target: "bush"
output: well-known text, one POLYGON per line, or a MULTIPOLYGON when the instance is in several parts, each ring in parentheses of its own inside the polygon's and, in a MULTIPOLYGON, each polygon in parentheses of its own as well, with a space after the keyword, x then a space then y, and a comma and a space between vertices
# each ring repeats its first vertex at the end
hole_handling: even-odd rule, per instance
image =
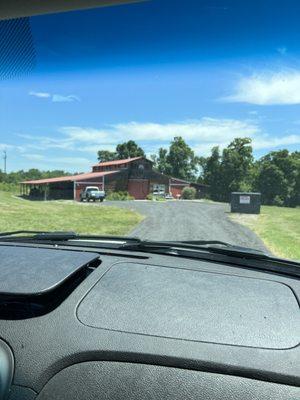
POLYGON ((280 207, 283 207, 284 205, 284 200, 278 195, 276 195, 273 201, 273 205, 280 207))
POLYGON ((196 189, 192 187, 185 187, 182 192, 182 196, 181 194, 182 199, 186 199, 190 200, 195 199, 196 195, 196 189))
POLYGON ((164 197, 160 196, 157 196, 154 198, 156 201, 161 201, 159 202, 163 201, 167 201, 166 200, 164 197))
POLYGON ((12 183, 0 182, 0 191, 15 193, 18 193, 19 189, 19 186, 16 184, 12 183))
POLYGON ((127 191, 121 191, 117 192, 109 192, 106 197, 107 200, 120 201, 134 200, 134 197, 130 195, 129 194, 127 191))
POLYGON ((154 197, 152 193, 151 193, 147 195, 146 198, 148 200, 154 200, 154 197))

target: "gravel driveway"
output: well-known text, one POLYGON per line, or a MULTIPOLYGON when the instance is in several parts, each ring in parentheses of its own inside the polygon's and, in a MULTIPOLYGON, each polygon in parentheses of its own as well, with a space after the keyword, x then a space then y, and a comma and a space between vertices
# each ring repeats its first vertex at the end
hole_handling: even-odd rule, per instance
POLYGON ((146 217, 134 230, 130 232, 130 236, 136 236, 142 239, 155 240, 219 240, 238 245, 264 250, 267 251, 261 240, 248 228, 232 221, 229 217, 229 206, 224 204, 214 203, 207 203, 196 201, 167 201, 163 202, 145 201, 107 201, 102 205, 113 205, 119 207, 129 208, 138 212, 146 217))

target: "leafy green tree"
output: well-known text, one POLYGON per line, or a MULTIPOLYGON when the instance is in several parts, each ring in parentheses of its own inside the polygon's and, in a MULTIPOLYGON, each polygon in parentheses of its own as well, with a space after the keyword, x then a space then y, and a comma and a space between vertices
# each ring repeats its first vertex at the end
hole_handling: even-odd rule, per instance
POLYGON ((179 179, 195 181, 196 179, 196 174, 198 171, 199 162, 199 158, 195 156, 193 151, 184 140, 182 137, 174 137, 174 138, 170 145, 169 149, 160 148, 157 155, 152 155, 151 157, 154 163, 154 168, 162 173, 179 179))
POLYGON ((182 137, 175 137, 171 143, 168 154, 166 157, 167 162, 171 167, 171 176, 181 179, 194 181, 196 178, 196 174, 198 170, 199 162, 199 158, 195 156, 194 152, 182 137))
POLYGON ((103 162, 112 161, 116 159, 117 159, 117 153, 115 152, 110 151, 106 150, 99 150, 97 153, 97 157, 99 162, 103 162))
POLYGON ((255 184, 255 188, 262 193, 262 200, 264 204, 281 204, 287 206, 295 206, 300 204, 300 152, 289 153, 288 150, 272 151, 264 156, 257 162, 258 172, 255 184))
POLYGON ((126 142, 117 145, 116 150, 117 155, 117 159, 124 159, 136 157, 145 157, 145 154, 142 148, 138 146, 136 142, 132 140, 128 140, 130 141, 126 142))
POLYGON ((199 161, 202 168, 202 173, 197 182, 206 184, 210 186, 210 197, 214 200, 218 200, 220 193, 220 187, 221 177, 220 173, 221 157, 219 148, 220 147, 216 146, 211 149, 211 156, 206 158, 201 156, 199 161))
POLYGON ((151 155, 151 158, 154 163, 154 168, 160 172, 167 175, 171 175, 172 173, 172 168, 170 164, 168 162, 168 150, 163 148, 159 148, 158 155, 151 155))
POLYGON ((221 196, 221 200, 228 201, 230 197, 231 192, 242 190, 242 187, 249 183, 251 178, 251 169, 253 162, 252 147, 250 138, 236 138, 223 150, 220 168, 221 182, 220 181, 221 196))
POLYGON ((210 156, 206 158, 200 158, 200 164, 202 167, 202 173, 201 178, 206 184, 210 185, 210 195, 213 200, 224 201, 229 201, 231 191, 249 190, 252 188, 253 174, 253 159, 251 142, 251 138, 235 138, 223 151, 221 156, 218 147, 214 147, 210 156))
POLYGON ((268 161, 268 162, 264 161, 260 167, 259 174, 257 178, 257 186, 258 190, 262 193, 262 200, 263 204, 273 205, 277 205, 281 202, 284 205, 284 200, 288 194, 288 181, 285 179, 284 174, 277 166, 268 161))
POLYGON ((136 157, 145 157, 145 154, 142 148, 138 146, 136 142, 132 140, 130 140, 127 142, 121 143, 116 146, 116 151, 100 150, 97 153, 97 157, 100 162, 112 161, 115 160, 131 158, 136 157))

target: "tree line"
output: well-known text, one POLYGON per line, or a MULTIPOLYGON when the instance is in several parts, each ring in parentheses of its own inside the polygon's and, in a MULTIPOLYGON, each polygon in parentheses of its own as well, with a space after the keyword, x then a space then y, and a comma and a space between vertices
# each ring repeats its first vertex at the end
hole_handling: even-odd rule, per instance
POLYGON ((250 138, 236 138, 221 152, 218 146, 212 148, 210 156, 200 158, 200 164, 202 168, 202 172, 197 181, 210 185, 210 195, 213 200, 222 201, 228 201, 231 192, 236 191, 260 192, 262 196, 262 203, 268 205, 295 207, 300 205, 300 151, 290 152, 287 150, 272 151, 257 160, 254 160, 250 138))
MULTIPOLYGON (((174 137, 168 148, 159 148, 157 153, 150 156, 156 170, 164 174, 184 180, 210 185, 210 199, 217 201, 229 201, 231 192, 236 191, 261 192, 263 204, 294 207, 300 205, 300 151, 289 152, 288 150, 271 151, 256 161, 253 156, 252 142, 250 138, 235 138, 227 147, 222 150, 217 146, 213 147, 208 157, 197 157, 191 147, 186 143, 182 137, 174 137)), ((57 177, 71 174, 62 170, 44 171, 36 169, 30 169, 26 171, 22 170, 5 174, 0 169, 0 182, 17 185, 20 181, 57 177)), ((147 157, 144 151, 135 141, 131 140, 117 145, 115 151, 99 150, 97 154, 99 162, 143 156, 147 157)))
MULTIPOLYGON (((288 150, 271 151, 256 161, 253 155, 252 140, 248 138, 235 138, 222 152, 218 146, 212 147, 209 157, 198 157, 182 137, 174 137, 170 144, 169 148, 159 148, 158 152, 150 157, 154 164, 154 168, 160 172, 170 176, 185 180, 210 185, 210 198, 216 201, 229 202, 231 192, 237 191, 258 192, 262 193, 262 203, 268 205, 286 206, 293 207, 300 205, 300 151, 289 152, 288 150)), ((107 161, 132 157, 145 156, 145 151, 132 140, 118 145, 114 152, 99 150, 98 155, 98 161, 107 161)))

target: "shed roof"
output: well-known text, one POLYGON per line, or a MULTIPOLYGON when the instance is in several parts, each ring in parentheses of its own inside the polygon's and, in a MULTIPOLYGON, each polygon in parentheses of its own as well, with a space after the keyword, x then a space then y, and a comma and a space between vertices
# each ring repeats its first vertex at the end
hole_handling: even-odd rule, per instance
MULTIPOLYGON (((142 156, 138 156, 140 157, 136 157, 124 159, 113 160, 111 161, 101 162, 93 165, 93 167, 98 166, 109 166, 125 164, 141 159, 146 159, 146 158, 142 156)), ((152 161, 147 159, 148 161, 152 162, 152 161)))
POLYGON ((74 175, 51 178, 35 180, 24 181, 20 183, 24 184, 44 184, 60 182, 74 182, 81 181, 93 178, 97 178, 108 175, 113 174, 119 173, 119 171, 107 171, 103 172, 95 172, 85 173, 74 175))

